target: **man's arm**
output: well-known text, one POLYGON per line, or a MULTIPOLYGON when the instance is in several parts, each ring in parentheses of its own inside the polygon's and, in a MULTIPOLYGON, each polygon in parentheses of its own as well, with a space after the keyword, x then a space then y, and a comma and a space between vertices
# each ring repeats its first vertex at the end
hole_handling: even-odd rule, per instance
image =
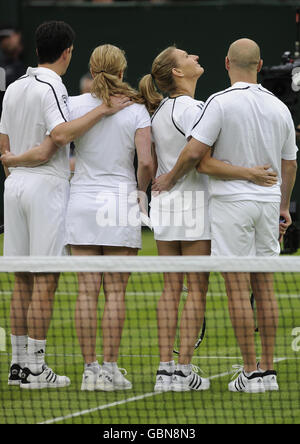
POLYGON ((1 158, 2 164, 6 167, 18 167, 22 166, 29 167, 34 167, 45 163, 49 161, 50 159, 56 152, 60 148, 52 141, 51 137, 47 136, 41 144, 32 148, 24 153, 20 155, 15 155, 7 151, 1 158))
POLYGON ((292 222, 291 217, 289 212, 291 195, 292 193, 296 178, 297 166, 297 160, 286 160, 282 159, 281 166, 282 170, 281 175, 282 173, 281 197, 280 212, 280 216, 284 218, 286 222, 285 224, 279 224, 286 229, 290 226, 292 222))
POLYGON ((168 191, 175 186, 178 180, 198 165, 201 160, 210 149, 210 147, 200 142, 193 138, 192 137, 186 146, 181 153, 175 165, 172 170, 168 173, 156 178, 153 182, 152 190, 161 192, 164 191, 168 191))
POLYGON ((82 136, 104 117, 114 114, 119 111, 133 104, 133 103, 129 98, 122 96, 111 96, 111 107, 104 104, 97 107, 85 115, 69 122, 62 123, 56 126, 51 132, 51 137, 53 141, 57 146, 62 147, 82 136))
POLYGON ((267 165, 259 166, 253 168, 249 168, 237 166, 232 165, 214 158, 211 155, 211 150, 209 150, 200 163, 197 168, 198 172, 217 177, 217 178, 225 180, 247 180, 252 182, 258 185, 265 186, 274 186, 277 182, 277 176, 276 172, 268 171, 271 167, 271 165, 267 165))
MULTIPOLYGON (((0 150, 1 154, 2 155, 10 151, 10 143, 8 135, 4 134, 0 134, 0 150)), ((8 177, 10 173, 8 169, 5 165, 3 165, 5 176, 8 177)), ((2 156, 1 156, 1 160, 2 160, 2 156)))

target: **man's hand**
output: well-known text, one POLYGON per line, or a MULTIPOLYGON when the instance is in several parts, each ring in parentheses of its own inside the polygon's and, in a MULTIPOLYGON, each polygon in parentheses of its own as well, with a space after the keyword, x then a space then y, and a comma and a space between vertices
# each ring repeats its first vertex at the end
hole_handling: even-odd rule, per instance
POLYGON ((284 210, 280 209, 280 213, 279 232, 280 236, 279 238, 279 242, 281 242, 288 228, 292 223, 292 221, 289 210, 284 210))
POLYGON ((16 156, 9 151, 5 151, 5 152, 1 157, 1 161, 4 166, 8 168, 9 167, 15 167, 14 159, 16 156))
POLYGON ((272 165, 268 164, 266 165, 258 166, 251 168, 250 169, 250 181, 258 185, 266 187, 270 187, 274 185, 278 182, 277 173, 273 171, 269 171, 272 165))
POLYGON ((175 184, 172 181, 170 177, 170 173, 168 173, 160 176, 153 180, 152 187, 152 191, 160 193, 164 191, 168 191, 172 189, 173 188, 175 184))
POLYGON ((116 95, 118 96, 111 96, 110 99, 111 104, 108 106, 104 104, 102 105, 104 108, 104 115, 109 116, 114 114, 133 104, 133 103, 128 97, 120 95, 116 95))

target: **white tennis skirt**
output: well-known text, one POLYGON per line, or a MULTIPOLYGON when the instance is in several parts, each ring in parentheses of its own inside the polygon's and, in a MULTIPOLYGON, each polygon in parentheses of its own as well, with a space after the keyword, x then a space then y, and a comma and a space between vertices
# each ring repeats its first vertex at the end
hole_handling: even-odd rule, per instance
POLYGON ((197 196, 194 192, 186 193, 176 190, 168 193, 162 193, 157 196, 152 196, 150 217, 155 239, 162 241, 186 241, 211 240, 208 206, 203 192, 199 192, 197 196))
POLYGON ((71 193, 67 211, 66 224, 66 245, 86 245, 109 246, 115 246, 135 248, 141 248, 141 224, 139 207, 137 201, 137 196, 116 193, 108 191, 78 191, 80 190, 73 191, 71 186, 71 193))

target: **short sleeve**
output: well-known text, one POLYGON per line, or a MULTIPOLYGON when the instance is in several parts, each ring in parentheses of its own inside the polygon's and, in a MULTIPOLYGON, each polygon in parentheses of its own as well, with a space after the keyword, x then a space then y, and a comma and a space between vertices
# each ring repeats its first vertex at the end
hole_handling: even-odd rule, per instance
POLYGON ((195 125, 191 133, 192 137, 205 144, 209 146, 213 146, 217 139, 221 130, 222 126, 222 111, 220 106, 216 99, 213 97, 208 99, 205 105, 202 113, 198 121, 195 125))
POLYGON ((55 127, 65 122, 69 121, 69 112, 67 104, 68 99, 67 95, 62 92, 64 91, 56 91, 52 86, 46 94, 43 101, 43 108, 42 108, 46 125, 46 131, 50 134, 55 127))
POLYGON ((138 113, 136 121, 136 130, 139 129, 145 128, 151 126, 151 119, 149 114, 145 106, 141 106, 138 113))
POLYGON ((199 119, 202 113, 202 111, 204 107, 204 102, 199 102, 188 107, 177 117, 178 125, 181 128, 185 135, 186 139, 188 139, 191 135, 194 126, 199 119))
POLYGON ((8 131, 7 116, 6 101, 4 96, 3 104, 2 113, 0 124, 0 133, 8 135, 8 131))
POLYGON ((297 153, 298 149, 296 143, 296 134, 293 121, 291 116, 289 112, 289 115, 287 127, 287 136, 282 150, 281 157, 284 160, 295 160, 297 157, 297 153))

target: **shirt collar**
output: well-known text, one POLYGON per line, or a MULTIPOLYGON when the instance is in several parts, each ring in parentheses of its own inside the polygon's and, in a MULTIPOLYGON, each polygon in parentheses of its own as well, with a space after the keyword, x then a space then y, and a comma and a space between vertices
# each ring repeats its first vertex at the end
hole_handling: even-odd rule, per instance
POLYGON ((241 88, 250 87, 257 88, 261 86, 260 84, 257 84, 245 82, 239 81, 241 82, 236 82, 230 87, 233 88, 241 88))
POLYGON ((49 77, 53 78, 62 82, 62 79, 57 73, 50 69, 42 67, 34 67, 36 68, 29 67, 27 70, 27 75, 32 76, 41 75, 45 75, 49 77))

